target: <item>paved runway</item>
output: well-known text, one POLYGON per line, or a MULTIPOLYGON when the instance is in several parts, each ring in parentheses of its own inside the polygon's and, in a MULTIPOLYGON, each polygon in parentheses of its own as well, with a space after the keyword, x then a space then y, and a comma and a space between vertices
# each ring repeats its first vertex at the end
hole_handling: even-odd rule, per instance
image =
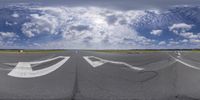
POLYGON ((161 52, 137 54, 116 54, 100 53, 89 51, 83 51, 73 50, 57 53, 48 53, 40 54, 42 53, 24 54, 0 54, 0 100, 196 100, 200 99, 200 53, 184 52, 161 52))

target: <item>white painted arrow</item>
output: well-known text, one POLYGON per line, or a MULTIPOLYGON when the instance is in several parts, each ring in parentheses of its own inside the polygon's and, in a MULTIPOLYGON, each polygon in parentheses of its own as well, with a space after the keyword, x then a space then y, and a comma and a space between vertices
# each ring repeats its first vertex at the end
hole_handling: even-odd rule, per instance
POLYGON ((84 56, 83 58, 93 67, 97 67, 102 65, 106 63, 110 63, 124 65, 132 69, 142 71, 140 70, 144 70, 144 68, 141 68, 133 66, 124 62, 120 62, 116 61, 106 60, 98 57, 92 56, 84 56), (98 61, 94 61, 90 60, 90 58, 94 58, 100 60, 98 61))
POLYGON ((169 56, 171 57, 176 61, 183 64, 184 65, 191 68, 195 69, 200 70, 200 67, 197 67, 186 62, 181 58, 181 56, 177 58, 176 58, 171 55, 169 56), (178 58, 179 58, 179 59, 178 60, 178 58))
POLYGON ((83 57, 88 63, 94 67, 97 67, 102 65, 106 63, 106 62, 101 61, 103 60, 97 61, 91 61, 89 58, 93 57, 91 56, 86 56, 84 57, 83 57))
POLYGON ((9 76, 21 78, 32 78, 41 76, 46 75, 54 71, 63 65, 70 57, 63 56, 59 56, 57 57, 41 61, 27 62, 18 62, 16 66, 12 71, 8 73, 9 76), (46 68, 45 68, 38 70, 33 71, 31 67, 31 64, 39 64, 51 61, 58 59, 59 58, 64 58, 64 59, 57 63, 53 65, 46 68))

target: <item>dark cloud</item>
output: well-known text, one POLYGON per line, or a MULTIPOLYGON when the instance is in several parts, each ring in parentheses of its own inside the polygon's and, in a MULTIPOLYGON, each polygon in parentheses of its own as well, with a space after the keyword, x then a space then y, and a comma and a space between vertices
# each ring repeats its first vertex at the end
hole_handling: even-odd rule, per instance
POLYGON ((88 43, 93 39, 91 36, 87 36, 89 37, 85 37, 83 41, 83 42, 88 43))
POLYGON ((70 28, 71 30, 75 30, 81 32, 81 31, 90 30, 91 28, 87 25, 79 25, 75 26, 71 26, 70 28))
POLYGON ((120 20, 119 22, 122 26, 123 25, 127 24, 127 21, 123 19, 124 20, 120 20))
POLYGON ((143 9, 164 8, 168 8, 169 6, 182 5, 198 5, 200 4, 200 0, 1 0, 0 3, 1 7, 2 5, 6 5, 12 3, 40 3, 44 5, 56 5, 73 6, 97 6, 111 8, 124 10, 137 9, 143 9))
POLYGON ((106 17, 108 24, 113 24, 118 20, 117 16, 113 15, 109 16, 107 16, 107 19, 106 17))

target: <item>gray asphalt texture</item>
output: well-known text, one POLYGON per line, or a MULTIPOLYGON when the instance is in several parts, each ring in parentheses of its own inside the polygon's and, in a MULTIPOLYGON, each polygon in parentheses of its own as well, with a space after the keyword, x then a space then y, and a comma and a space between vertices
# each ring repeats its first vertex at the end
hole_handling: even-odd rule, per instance
MULTIPOLYGON (((0 100, 200 100, 200 70, 193 69, 180 63, 175 61, 171 56, 176 58, 177 54, 173 52, 156 52, 152 53, 130 54, 118 54, 104 53, 89 51, 84 51, 72 50, 70 51, 61 52, 53 53, 46 53, 8 54, 0 54, 0 100), (70 58, 65 64, 55 71, 49 74, 40 77, 32 78, 25 79, 12 77, 7 75, 15 66, 6 65, 3 63, 15 63, 21 61, 35 61, 47 59, 58 56, 70 56, 70 58), (119 65, 108 63, 101 66, 95 68, 90 65, 82 56, 93 56, 102 58, 108 60, 124 62, 136 66, 147 69, 144 71, 137 71, 124 66, 125 65, 119 65)), ((195 66, 200 67, 199 62, 200 64, 200 53, 190 52, 182 52, 181 54, 183 58, 194 63, 195 66)), ((41 69, 53 64, 59 61, 57 60, 51 62, 38 65, 33 65, 35 70, 41 69)))

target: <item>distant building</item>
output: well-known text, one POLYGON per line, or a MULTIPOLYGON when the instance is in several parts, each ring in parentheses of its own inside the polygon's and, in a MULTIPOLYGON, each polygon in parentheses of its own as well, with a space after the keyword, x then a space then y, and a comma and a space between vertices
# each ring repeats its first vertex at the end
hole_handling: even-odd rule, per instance
POLYGON ((20 50, 17 52, 22 53, 23 53, 24 50, 20 50))

